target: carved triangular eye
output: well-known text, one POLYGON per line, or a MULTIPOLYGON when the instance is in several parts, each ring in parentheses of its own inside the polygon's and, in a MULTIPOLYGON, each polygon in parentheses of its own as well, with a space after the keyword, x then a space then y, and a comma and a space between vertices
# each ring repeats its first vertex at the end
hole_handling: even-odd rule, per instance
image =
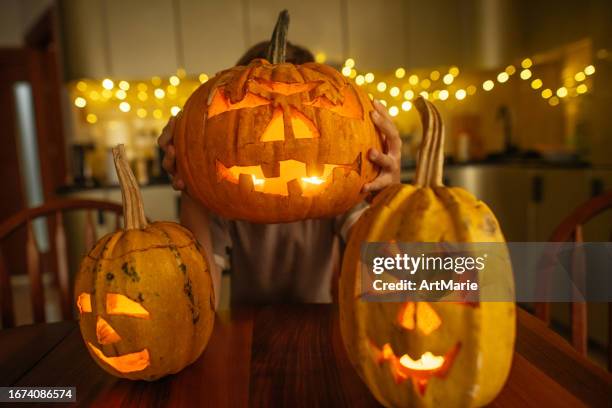
POLYGON ((255 107, 270 104, 269 100, 250 92, 247 92, 242 100, 236 103, 232 103, 227 97, 222 89, 217 88, 214 92, 212 99, 209 104, 207 113, 207 117, 210 118, 219 114, 232 110, 255 107))
POLYGON ((105 345, 115 343, 121 340, 120 336, 118 334, 107 321, 102 318, 103 317, 98 316, 96 324, 96 334, 99 344, 105 345))
POLYGON ((311 138, 315 138, 319 137, 319 133, 316 127, 312 121, 299 111, 295 109, 291 109, 291 123, 293 131, 294 136, 296 139, 311 138))
POLYGON ((149 319, 149 312, 139 303, 130 299, 126 296, 119 294, 114 294, 110 293, 106 295, 106 312, 110 315, 125 315, 137 318, 149 319))
POLYGON ((80 314, 93 312, 92 311, 91 302, 91 298, 89 293, 80 293, 77 299, 77 307, 79 310, 80 314))
POLYGON ((284 133, 285 133, 284 129, 283 112, 282 108, 278 107, 274 111, 272 117, 260 139, 263 142, 279 141, 285 139, 284 133))

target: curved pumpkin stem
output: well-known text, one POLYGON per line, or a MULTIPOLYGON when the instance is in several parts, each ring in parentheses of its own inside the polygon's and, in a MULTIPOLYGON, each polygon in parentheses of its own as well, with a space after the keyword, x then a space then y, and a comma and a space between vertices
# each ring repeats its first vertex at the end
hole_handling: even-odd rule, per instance
POLYGON ((415 180, 415 186, 428 187, 443 186, 444 141, 444 127, 438 111, 433 104, 422 97, 415 99, 415 106, 420 115, 423 128, 423 134, 417 164, 415 180))
POLYGON ((289 14, 287 10, 282 10, 279 14, 272 36, 268 46, 267 55, 267 59, 270 63, 275 64, 284 63, 286 59, 287 34, 289 23, 289 14))
POLYGON ((124 229, 128 230, 133 229, 142 229, 146 228, 148 224, 145 216, 143 202, 136 178, 133 173, 125 156, 125 149, 122 143, 112 149, 115 166, 119 180, 122 193, 124 220, 124 229))

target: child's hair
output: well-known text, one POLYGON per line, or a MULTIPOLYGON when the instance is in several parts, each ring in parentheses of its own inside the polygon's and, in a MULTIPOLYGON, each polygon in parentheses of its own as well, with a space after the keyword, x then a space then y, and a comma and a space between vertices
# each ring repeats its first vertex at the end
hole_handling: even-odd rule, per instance
MULTIPOLYGON (((309 50, 303 47, 287 42, 286 58, 286 62, 294 64, 303 64, 307 62, 314 62, 314 56, 309 50)), ((259 58, 266 58, 269 41, 263 41, 253 46, 245 52, 245 53, 239 60, 236 65, 246 65, 253 60, 259 58)))

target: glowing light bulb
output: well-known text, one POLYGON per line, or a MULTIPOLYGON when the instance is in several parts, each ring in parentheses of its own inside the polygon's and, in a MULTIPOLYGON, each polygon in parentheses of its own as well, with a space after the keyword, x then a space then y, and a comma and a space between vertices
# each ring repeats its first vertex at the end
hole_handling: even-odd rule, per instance
POLYGON ((351 67, 345 66, 344 66, 341 71, 342 75, 346 77, 350 76, 351 72, 351 67))
POLYGON ((515 69, 514 65, 510 65, 506 67, 505 72, 509 75, 513 75, 516 71, 516 67, 515 69))
POLYGON ((400 91, 399 87, 395 86, 390 89, 389 94, 393 97, 397 97, 400 93, 400 91))
POLYGON ((561 87, 557 89, 556 93, 557 97, 562 98, 566 97, 568 95, 568 91, 566 87, 561 87))
POLYGON ((372 83, 375 78, 374 74, 370 72, 368 73, 366 73, 365 78, 366 83, 372 83))
POLYGON ((465 99, 466 95, 466 91, 463 89, 458 89, 455 93, 455 97, 457 100, 461 100, 465 99))
POLYGON ((405 111, 410 111, 412 107, 412 103, 409 101, 404 101, 401 106, 402 110, 405 111))
POLYGON ((520 78, 524 80, 531 78, 532 74, 532 72, 528 69, 523 69, 520 73, 520 78))
POLYGON ((454 76, 451 74, 449 73, 444 75, 443 80, 444 84, 448 85, 452 84, 454 80, 454 76))
POLYGON ((357 77, 355 79, 355 83, 360 86, 364 84, 365 83, 365 79, 363 75, 357 75, 357 77))
POLYGON ((384 82, 379 82, 377 85, 377 90, 380 92, 384 92, 386 90, 387 86, 388 85, 384 82))
POLYGON ((449 92, 446 90, 440 90, 439 94, 438 95, 439 99, 443 101, 447 100, 449 96, 449 92))
POLYGON ((439 79, 440 77, 440 72, 436 70, 435 70, 430 73, 430 79, 433 81, 435 81, 439 79))
POLYGON ((353 58, 349 58, 345 61, 344 65, 345 67, 352 68, 355 66, 355 62, 353 58))
POLYGON ((526 58, 522 60, 521 65, 522 68, 526 69, 531 67, 533 63, 531 59, 530 58, 526 58))
POLYGON ((411 85, 417 85, 419 81, 419 79, 417 75, 415 74, 411 74, 408 80, 411 85))
POLYGON ((531 85, 532 89, 536 90, 542 87, 543 83, 541 79, 537 78, 531 82, 531 85))
POLYGON ((400 67, 395 70, 395 74, 396 78, 400 79, 404 77, 406 73, 405 69, 400 67))
POLYGON ((404 92, 404 98, 408 100, 412 100, 414 97, 414 91, 410 90, 408 90, 404 92))
POLYGON ((131 107, 129 103, 127 102, 121 102, 119 105, 119 109, 123 112, 129 112, 131 109, 131 107))
POLYGON ((560 101, 559 100, 555 95, 548 100, 549 105, 552 106, 556 106, 558 105, 560 101))
POLYGON ((118 85, 120 89, 125 91, 129 90, 130 86, 130 85, 127 81, 123 80, 121 80, 118 85))
POLYGON ((326 61, 327 57, 325 53, 323 52, 317 52, 315 55, 315 62, 319 63, 323 63, 326 61))
POLYGON ((154 92, 155 97, 159 99, 163 99, 165 96, 165 92, 164 90, 160 88, 156 88, 154 92))
POLYGON ((145 118, 147 115, 147 113, 146 109, 142 108, 138 108, 136 113, 139 118, 145 118))
POLYGON ((76 97, 74 101, 75 106, 80 107, 78 108, 83 108, 87 105, 87 101, 82 97, 76 97))
POLYGON ((579 82, 580 82, 586 79, 586 76, 584 72, 579 72, 575 74, 574 79, 579 82))
POLYGON ((103 80, 102 83, 103 88, 109 90, 113 89, 114 85, 114 83, 111 79, 107 78, 103 80))
POLYGON ((390 116, 394 117, 398 115, 399 111, 400 110, 396 107, 398 106, 392 106, 389 108, 389 112, 390 116))
POLYGON ((87 90, 87 84, 83 81, 78 81, 76 85, 77 90, 83 92, 87 90))
POLYGON ((86 117, 86 121, 91 124, 95 124, 96 123, 98 119, 96 115, 92 113, 88 113, 86 117))
POLYGON ((174 76, 170 76, 169 81, 170 84, 174 86, 178 86, 180 84, 180 80, 178 76, 172 75, 174 76))
POLYGON ((589 76, 595 73, 595 67, 592 65, 588 65, 590 66, 585 67, 584 72, 587 76, 589 76))
POLYGON ((358 72, 354 69, 351 69, 349 76, 349 78, 354 79, 356 77, 357 73, 358 72))
POLYGON ((455 66, 451 66, 453 67, 450 67, 448 73, 452 75, 453 77, 457 77, 459 74, 459 68, 455 66))
POLYGON ((180 107, 176 106, 172 106, 170 110, 172 116, 176 116, 181 111, 180 107))
POLYGON ((541 92, 541 96, 545 99, 550 98, 552 95, 553 94, 551 89, 547 88, 541 92))
POLYGON ((201 73, 198 77, 200 83, 204 83, 208 81, 209 78, 207 74, 203 73, 201 73))
POLYGON ((497 81, 501 83, 505 83, 509 78, 509 75, 505 72, 500 72, 497 77, 497 81))
POLYGON ((494 81, 490 80, 487 80, 483 82, 482 87, 485 91, 489 91, 493 89, 495 85, 494 81))
POLYGON ((588 88, 586 84, 581 84, 577 86, 576 91, 579 94, 583 94, 587 92, 588 90, 588 88))

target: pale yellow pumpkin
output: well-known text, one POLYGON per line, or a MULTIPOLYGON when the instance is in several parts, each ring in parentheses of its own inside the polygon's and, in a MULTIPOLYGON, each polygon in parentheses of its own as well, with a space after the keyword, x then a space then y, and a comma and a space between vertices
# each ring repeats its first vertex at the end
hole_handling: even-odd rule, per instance
MULTIPOLYGON (((389 407, 457 407, 482 406, 492 401, 502 388, 510 370, 515 334, 515 304, 511 302, 451 303, 445 302, 410 302, 400 303, 366 302, 361 299, 362 289, 360 254, 362 243, 369 242, 504 242, 504 238, 494 214, 485 204, 463 189, 446 187, 442 185, 443 127, 437 111, 431 103, 421 98, 414 103, 421 114, 424 131, 415 184, 391 186, 376 197, 371 207, 353 227, 345 254, 340 280, 340 313, 342 337, 351 362, 378 401, 389 407)), ((495 265, 497 276, 512 283, 511 265, 506 259, 495 265)))

